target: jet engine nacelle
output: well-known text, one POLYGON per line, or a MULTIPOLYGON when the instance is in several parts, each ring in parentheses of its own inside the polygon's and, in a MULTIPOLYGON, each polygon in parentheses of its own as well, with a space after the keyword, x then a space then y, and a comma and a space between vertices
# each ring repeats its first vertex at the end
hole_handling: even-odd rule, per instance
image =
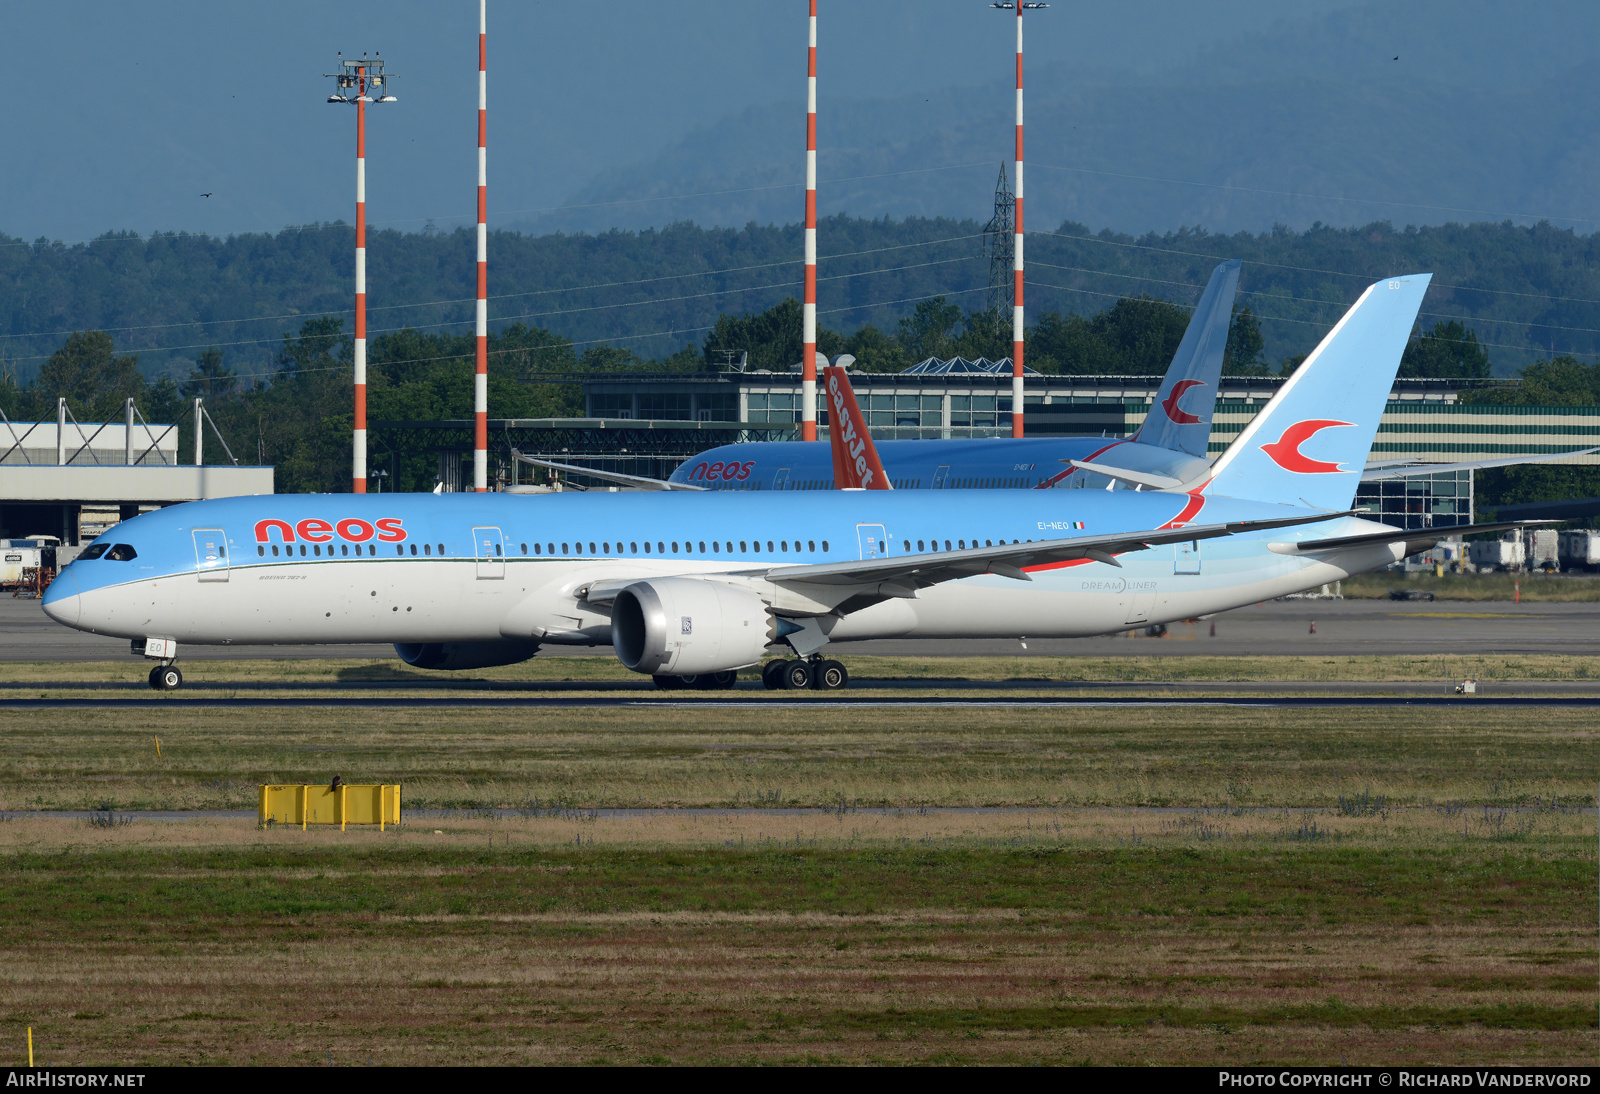
POLYGON ((537 642, 526 640, 503 640, 482 642, 442 643, 400 643, 395 645, 396 654, 407 664, 419 668, 437 670, 461 670, 485 668, 519 663, 535 656, 539 647, 537 642))
POLYGON ((631 584, 616 595, 612 608, 613 643, 620 662, 633 671, 655 675, 689 675, 737 669, 760 663, 768 644, 777 638, 777 623, 763 600, 751 591, 715 581, 690 578, 665 577, 631 584))

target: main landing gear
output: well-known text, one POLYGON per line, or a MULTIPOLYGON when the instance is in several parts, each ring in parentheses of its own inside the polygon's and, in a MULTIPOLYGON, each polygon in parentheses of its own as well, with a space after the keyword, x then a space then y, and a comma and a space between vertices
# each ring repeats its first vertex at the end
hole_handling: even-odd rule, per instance
POLYGON ((840 690, 848 686, 848 672, 841 662, 814 657, 810 660, 778 660, 767 663, 762 670, 763 683, 768 690, 840 690))

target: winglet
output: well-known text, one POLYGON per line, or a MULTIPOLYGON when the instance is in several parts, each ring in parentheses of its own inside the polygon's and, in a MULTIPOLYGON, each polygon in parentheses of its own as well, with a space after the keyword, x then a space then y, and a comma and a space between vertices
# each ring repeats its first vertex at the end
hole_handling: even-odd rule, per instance
POLYGON ((835 488, 840 489, 892 489, 869 433, 844 368, 829 366, 823 369, 830 417, 830 437, 835 488))

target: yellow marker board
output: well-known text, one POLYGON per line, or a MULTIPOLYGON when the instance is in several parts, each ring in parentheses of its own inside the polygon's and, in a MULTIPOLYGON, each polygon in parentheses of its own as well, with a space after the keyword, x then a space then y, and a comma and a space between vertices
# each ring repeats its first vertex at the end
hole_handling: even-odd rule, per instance
POLYGON ((339 825, 342 829, 346 824, 378 825, 399 824, 401 814, 400 786, 388 784, 342 785, 336 789, 324 784, 312 785, 261 785, 260 790, 259 823, 292 824, 304 828, 310 825, 339 825))

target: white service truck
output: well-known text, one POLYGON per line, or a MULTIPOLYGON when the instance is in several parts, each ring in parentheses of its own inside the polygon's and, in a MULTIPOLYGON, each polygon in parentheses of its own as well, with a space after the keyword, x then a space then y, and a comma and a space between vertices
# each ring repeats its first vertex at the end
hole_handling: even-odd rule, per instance
POLYGON ((1470 543, 1469 548, 1471 563, 1480 570, 1491 570, 1514 571, 1523 568, 1526 555, 1522 534, 1512 531, 1504 534, 1499 539, 1479 540, 1470 543))
POLYGON ((1559 534, 1554 528, 1530 529, 1527 533, 1526 567, 1530 570, 1540 570, 1557 573, 1562 570, 1559 547, 1559 534))
POLYGON ((27 572, 36 572, 42 568, 56 569, 59 541, 50 535, 20 539, 0 539, 0 589, 14 589, 23 584, 27 572))
POLYGON ((1600 532, 1585 530, 1571 530, 1560 533, 1560 542, 1559 551, 1561 563, 1564 568, 1582 568, 1588 570, 1600 569, 1600 532))

